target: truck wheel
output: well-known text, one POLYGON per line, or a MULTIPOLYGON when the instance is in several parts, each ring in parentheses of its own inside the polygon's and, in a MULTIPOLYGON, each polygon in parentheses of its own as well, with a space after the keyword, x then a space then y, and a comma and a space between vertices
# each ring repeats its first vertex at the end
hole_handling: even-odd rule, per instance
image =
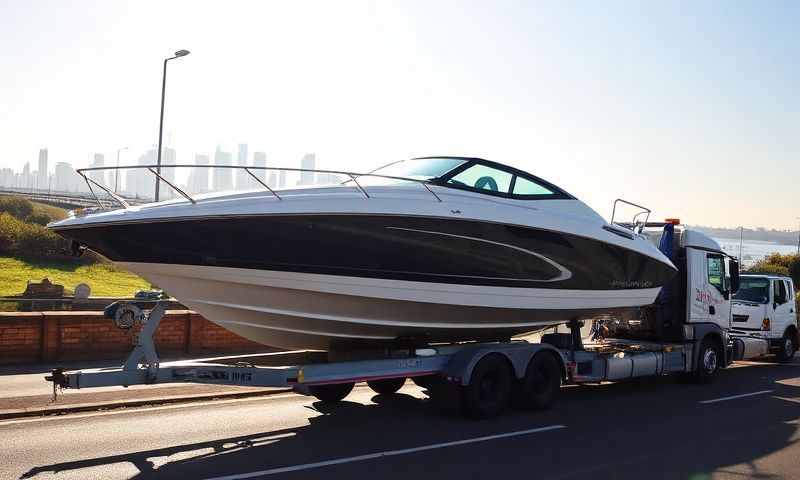
POLYGON ((781 341, 781 346, 780 350, 777 354, 777 360, 782 363, 787 363, 792 361, 794 357, 795 353, 797 349, 794 341, 788 331, 784 336, 781 341))
POLYGON ((715 341, 710 338, 706 338, 701 342, 700 354, 698 358, 698 363, 693 374, 693 380, 697 383, 710 383, 719 367, 722 357, 719 347, 715 341))
POLYGON ((561 368, 557 359, 551 353, 541 353, 534 356, 527 367, 525 377, 517 384, 516 399, 522 408, 538 410, 549 408, 555 401, 560 391, 561 381, 561 368))
POLYGON ((354 383, 342 383, 338 384, 330 384, 309 386, 309 393, 324 403, 335 403, 342 400, 351 392, 354 387, 354 383))
POLYGON ((395 378, 367 381, 367 385, 376 393, 384 395, 388 395, 396 393, 404 384, 406 380, 403 376, 399 378, 395 378))
POLYGON ((490 418, 498 415, 508 406, 512 387, 512 374, 505 358, 497 354, 490 354, 480 360, 473 370, 470 382, 462 391, 464 412, 468 416, 474 418, 490 418))

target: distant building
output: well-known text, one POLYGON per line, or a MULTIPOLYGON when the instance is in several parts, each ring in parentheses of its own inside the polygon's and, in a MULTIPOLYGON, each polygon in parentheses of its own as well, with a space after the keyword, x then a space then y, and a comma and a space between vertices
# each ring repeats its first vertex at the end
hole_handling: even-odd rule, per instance
MULTIPOLYGON (((176 173, 177 168, 165 168, 166 166, 177 164, 177 155, 175 149, 167 147, 162 151, 161 176, 170 183, 177 186, 175 183, 176 173)), ((161 182, 159 196, 159 200, 164 200, 174 198, 178 193, 174 191, 171 187, 163 182, 161 182)), ((157 163, 157 160, 153 163, 157 163)))
POLYGON ((286 170, 280 170, 279 173, 278 188, 284 188, 286 185, 286 170))
MULTIPOLYGON (((245 169, 236 169, 236 190, 242 190, 253 187, 254 182, 245 169)), ((247 166, 248 164, 248 144, 238 144, 238 150, 237 161, 236 165, 247 166)))
MULTIPOLYGON (((301 168, 305 170, 314 170, 316 161, 315 154, 311 153, 303 156, 301 160, 301 168)), ((297 185, 313 185, 315 182, 315 172, 304 171, 300 173, 300 179, 297 185)))
MULTIPOLYGON (((108 182, 106 180, 107 176, 106 175, 108 172, 104 170, 94 171, 87 173, 88 178, 104 186, 108 186, 108 182)), ((93 160, 91 164, 90 163, 90 168, 101 167, 105 167, 104 160, 104 155, 96 152, 93 156, 93 160)), ((94 184, 92 188, 96 188, 94 184)))
POLYGON ((30 163, 26 162, 20 175, 20 179, 18 188, 25 189, 29 189, 33 188, 33 178, 30 171, 30 163))
POLYGON ((48 156, 48 149, 40 149, 39 153, 38 162, 37 181, 39 188, 43 189, 48 188, 49 179, 48 156))
MULTIPOLYGON (((189 173, 187 184, 190 193, 204 193, 209 191, 209 172, 210 168, 201 167, 191 169, 189 173)), ((210 165, 210 159, 209 155, 201 154, 195 154, 195 164, 199 166, 206 166, 210 165)))
MULTIPOLYGON (((266 167, 267 165, 266 152, 254 152, 253 157, 253 167, 266 167)), ((252 170, 253 174, 266 183, 268 170, 252 170)))
MULTIPOLYGON (((213 168, 213 189, 217 191, 233 190, 233 180, 232 169, 226 168, 213 168)), ((232 163, 232 156, 230 152, 225 152, 218 146, 215 153, 214 160, 214 164, 217 166, 230 166, 232 163)))
POLYGON ((55 165, 55 171, 53 185, 54 190, 62 192, 78 192, 80 185, 83 181, 79 174, 73 169, 72 165, 66 162, 57 162, 55 165))

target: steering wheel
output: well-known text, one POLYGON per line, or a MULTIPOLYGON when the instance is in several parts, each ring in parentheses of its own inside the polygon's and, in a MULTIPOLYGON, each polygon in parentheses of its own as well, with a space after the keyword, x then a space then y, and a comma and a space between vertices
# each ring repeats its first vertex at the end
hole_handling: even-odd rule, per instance
POLYGON ((488 176, 484 176, 479 178, 476 182, 474 186, 477 189, 485 189, 488 185, 488 189, 492 191, 499 191, 498 186, 496 181, 492 177, 488 176))

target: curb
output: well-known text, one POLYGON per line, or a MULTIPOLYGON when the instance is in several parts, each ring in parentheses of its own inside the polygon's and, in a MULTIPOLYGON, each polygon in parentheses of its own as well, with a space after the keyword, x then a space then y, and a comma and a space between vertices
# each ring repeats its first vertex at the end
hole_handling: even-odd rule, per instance
POLYGON ((187 403, 206 400, 220 400, 266 396, 293 392, 289 387, 282 389, 274 389, 245 392, 215 393, 196 395, 179 395, 160 397, 102 402, 85 403, 61 406, 34 407, 28 408, 0 410, 0 420, 39 416, 60 415, 81 412, 107 410, 130 407, 135 407, 149 405, 163 405, 177 403, 187 403))

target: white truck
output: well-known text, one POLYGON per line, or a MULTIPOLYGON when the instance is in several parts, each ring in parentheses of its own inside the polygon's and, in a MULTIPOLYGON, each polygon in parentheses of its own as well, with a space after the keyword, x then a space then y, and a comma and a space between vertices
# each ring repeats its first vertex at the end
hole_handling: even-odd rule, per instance
POLYGON ((512 402, 531 408, 546 408, 555 402, 562 384, 625 380, 640 377, 682 374, 704 383, 732 361, 735 348, 730 336, 732 297, 739 285, 738 262, 723 252, 717 242, 699 232, 684 228, 674 221, 665 223, 628 225, 632 235, 643 235, 651 239, 678 266, 679 272, 663 290, 654 304, 642 307, 636 316, 595 319, 591 325, 592 340, 584 342, 581 333, 582 322, 573 319, 566 333, 556 327, 537 342, 513 340, 479 343, 436 344, 394 349, 371 357, 348 361, 319 361, 299 362, 297 353, 286 353, 285 363, 276 362, 281 356, 269 355, 269 367, 256 356, 234 357, 207 362, 160 363, 152 337, 164 312, 162 302, 140 319, 143 324, 133 351, 121 368, 77 371, 54 370, 47 378, 55 388, 82 388, 182 381, 253 386, 291 387, 301 393, 314 396, 323 402, 338 402, 349 394, 356 382, 365 382, 378 394, 393 394, 409 379, 427 389, 435 404, 449 409, 456 407, 470 417, 490 417, 498 414, 512 402))
POLYGON ((800 344, 798 333, 798 323, 795 300, 795 290, 792 279, 788 277, 763 274, 742 274, 740 288, 733 297, 732 310, 731 334, 734 345, 734 359, 750 359, 772 354, 781 362, 791 361, 800 344))

